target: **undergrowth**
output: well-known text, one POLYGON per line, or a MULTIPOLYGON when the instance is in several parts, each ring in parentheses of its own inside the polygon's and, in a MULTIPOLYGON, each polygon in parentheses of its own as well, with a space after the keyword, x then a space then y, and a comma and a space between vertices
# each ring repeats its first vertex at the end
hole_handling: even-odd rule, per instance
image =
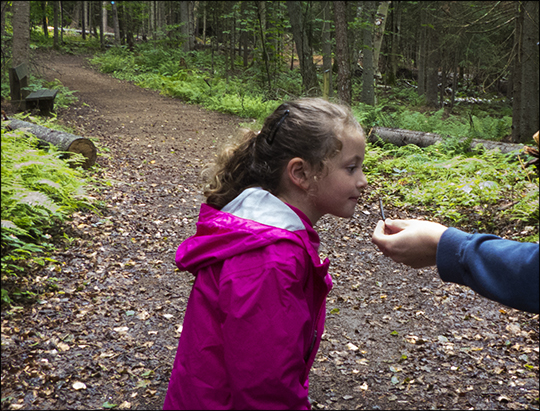
POLYGON ((374 189, 371 193, 371 200, 381 197, 385 203, 408 211, 417 215, 432 215, 443 224, 498 234, 501 228, 507 226, 514 226, 515 231, 510 234, 517 239, 528 235, 527 240, 538 242, 539 202, 538 175, 531 168, 525 169, 514 154, 503 155, 499 151, 479 149, 471 152, 456 150, 454 146, 439 143, 425 148, 420 148, 414 145, 399 147, 389 144, 382 146, 370 144, 366 150, 365 169, 369 181, 374 189))
POLYGON ((34 136, 25 134, 22 130, 7 131, 2 127, 1 134, 1 238, 2 303, 11 303, 16 297, 31 297, 34 293, 20 289, 19 284, 33 267, 56 262, 47 255, 55 248, 54 242, 56 238, 66 237, 62 229, 62 225, 74 211, 83 208, 95 208, 95 201, 87 192, 87 188, 90 184, 97 185, 93 178, 79 167, 75 168, 69 166, 82 161, 79 154, 66 159, 62 158, 64 153, 52 145, 47 149, 39 148, 39 140, 34 136), (6 284, 11 286, 8 292, 6 284))

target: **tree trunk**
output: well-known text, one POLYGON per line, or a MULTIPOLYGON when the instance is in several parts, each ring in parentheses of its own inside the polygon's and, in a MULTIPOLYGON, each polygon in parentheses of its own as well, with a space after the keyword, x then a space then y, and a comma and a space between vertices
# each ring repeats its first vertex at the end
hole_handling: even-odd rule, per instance
POLYGON ((15 1, 13 4, 13 16, 12 20, 13 28, 12 63, 12 67, 16 67, 23 63, 28 64, 29 60, 30 40, 30 1, 15 1))
MULTIPOLYGON (((97 7, 100 11, 100 17, 99 21, 100 31, 100 45, 102 50, 106 49, 105 48, 105 44, 104 41, 105 37, 104 34, 106 27, 106 13, 105 2, 101 2, 101 7, 97 7)), ((100 4, 98 1, 98 5, 100 4)))
POLYGON ((123 13, 125 25, 125 30, 126 32, 128 49, 133 52, 134 50, 133 28, 133 24, 132 13, 133 13, 132 6, 133 2, 123 2, 123 13))
MULTIPOLYGON (((397 146, 403 146, 409 144, 413 144, 423 148, 445 140, 444 138, 437 134, 393 128, 378 127, 374 127, 370 132, 367 140, 375 144, 380 138, 385 142, 391 143, 397 146)), ((523 149, 522 144, 516 144, 499 142, 477 139, 473 139, 471 143, 471 148, 481 144, 488 150, 499 149, 504 154, 514 151, 523 149)), ((468 139, 464 137, 459 139, 462 142, 468 139)))
POLYGON ((375 105, 374 82, 374 77, 373 44, 374 18, 376 3, 373 1, 364 1, 364 13, 366 26, 363 30, 364 55, 363 60, 363 64, 364 70, 362 75, 363 83, 361 97, 361 102, 371 105, 375 105))
POLYGON ((107 1, 103 1, 102 4, 102 25, 104 34, 106 32, 107 32, 108 27, 107 20, 108 22, 107 9, 106 7, 108 2, 107 1))
POLYGON ((377 12, 377 22, 381 22, 375 25, 374 30, 374 45, 373 64, 375 73, 379 78, 381 74, 379 67, 379 58, 383 40, 384 38, 385 27, 387 19, 390 1, 382 1, 379 6, 377 12))
POLYGON ((426 55, 427 43, 428 39, 427 34, 426 13, 424 8, 421 8, 420 13, 420 20, 419 35, 417 64, 418 70, 418 96, 424 96, 426 92, 426 60, 427 62, 426 55))
POLYGON ((522 143, 530 140, 535 132, 539 130, 539 89, 538 66, 539 55, 538 46, 539 37, 538 26, 538 2, 534 1, 516 2, 517 10, 515 36, 516 53, 513 77, 513 108, 512 141, 522 143))
POLYGON ((427 105, 433 107, 437 107, 438 81, 439 56, 438 43, 438 34, 434 28, 428 28, 427 31, 426 76, 426 88, 425 92, 427 105))
POLYGON ((330 1, 326 1, 323 6, 323 20, 324 20, 322 32, 322 43, 323 65, 323 74, 327 80, 326 89, 328 94, 327 97, 331 99, 333 95, 332 72, 331 33, 331 24, 330 20, 331 16, 330 13, 331 3, 330 1))
POLYGON ((47 5, 47 1, 40 1, 42 11, 43 15, 42 20, 42 25, 43 33, 45 38, 48 38, 49 34, 48 33, 48 21, 46 7, 47 5))
POLYGON ((182 50, 187 53, 190 49, 189 48, 189 7, 187 1, 181 1, 180 4, 181 31, 182 39, 182 50))
POLYGON ((342 1, 334 1, 335 34, 336 40, 336 53, 335 57, 337 62, 338 70, 337 87, 338 85, 338 97, 341 102, 350 106, 352 97, 351 79, 349 58, 347 33, 346 10, 346 2, 342 1))
POLYGON ((258 1, 258 16, 259 30, 261 39, 262 49, 262 57, 265 65, 267 76, 268 88, 269 86, 268 92, 272 93, 271 78, 269 70, 269 66, 268 55, 266 47, 266 40, 265 31, 264 27, 266 23, 266 19, 265 4, 263 1, 258 1))
POLYGON ((53 42, 53 49, 58 50, 59 50, 59 38, 58 34, 59 22, 59 1, 55 0, 54 2, 53 0, 53 16, 54 21, 53 42))
POLYGON ((389 71, 387 75, 387 85, 395 85, 396 78, 397 72, 397 57, 399 48, 398 47, 399 35, 401 19, 401 6, 399 1, 393 1, 393 9, 391 15, 392 28, 391 43, 391 50, 389 58, 389 71))
POLYGON ((300 1, 286 1, 291 27, 296 46, 303 83, 303 91, 308 95, 317 95, 319 92, 319 87, 315 67, 313 63, 313 57, 306 30, 306 23, 303 17, 302 6, 300 1))
POLYGON ((97 157, 97 150, 92 141, 83 137, 60 131, 52 130, 48 128, 24 121, 12 119, 8 119, 9 121, 8 125, 14 130, 23 128, 29 130, 27 131, 36 136, 40 140, 46 143, 50 143, 56 146, 62 151, 73 153, 81 153, 87 160, 81 165, 85 170, 94 165, 97 157))
POLYGON ((82 22, 82 39, 85 40, 86 40, 86 30, 87 26, 86 21, 87 17, 87 1, 83 1, 82 4, 82 14, 81 18, 82 22))
POLYGON ((121 44, 119 22, 117 5, 116 1, 112 3, 113 20, 114 32, 115 36, 114 37, 114 42, 117 47, 121 44))
POLYGON ((72 20, 69 26, 70 28, 74 28, 75 29, 80 27, 80 18, 82 2, 78 1, 76 2, 75 2, 72 16, 72 20))
MULTIPOLYGON (((203 31, 202 35, 203 45, 206 45, 206 33, 207 7, 206 3, 204 2, 205 4, 202 6, 204 7, 203 12, 203 31)), ((243 6, 243 3, 242 4, 243 6)))
POLYGON ((63 37, 64 31, 64 6, 63 8, 64 5, 62 1, 59 1, 60 9, 60 44, 63 45, 64 43, 63 37))

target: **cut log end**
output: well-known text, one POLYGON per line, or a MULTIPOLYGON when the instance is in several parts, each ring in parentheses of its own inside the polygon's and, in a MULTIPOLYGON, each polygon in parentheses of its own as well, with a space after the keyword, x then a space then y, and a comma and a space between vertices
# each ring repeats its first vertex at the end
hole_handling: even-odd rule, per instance
POLYGON ((72 142, 69 146, 67 150, 68 152, 81 154, 86 158, 85 162, 80 165, 85 169, 87 169, 95 164, 97 157, 97 150, 94 145, 90 140, 84 138, 80 138, 72 142))

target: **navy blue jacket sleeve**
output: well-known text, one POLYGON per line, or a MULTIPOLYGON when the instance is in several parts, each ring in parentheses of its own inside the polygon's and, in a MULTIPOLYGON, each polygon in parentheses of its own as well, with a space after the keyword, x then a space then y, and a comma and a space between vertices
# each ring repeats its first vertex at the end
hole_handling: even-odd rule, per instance
POLYGON ((437 247, 437 265, 440 277, 443 281, 466 285, 483 296, 513 308, 535 313, 539 313, 539 254, 540 246, 536 243, 524 243, 503 239, 494 235, 486 234, 468 234, 454 228, 449 228, 443 234, 437 247))

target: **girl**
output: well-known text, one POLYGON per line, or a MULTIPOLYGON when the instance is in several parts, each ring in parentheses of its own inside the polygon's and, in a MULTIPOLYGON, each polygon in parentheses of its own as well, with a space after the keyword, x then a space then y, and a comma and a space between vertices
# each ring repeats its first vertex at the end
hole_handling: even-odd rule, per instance
POLYGON ((319 237, 313 227, 320 217, 328 213, 342 217, 352 217, 361 191, 368 185, 361 168, 365 150, 364 132, 348 108, 319 99, 302 99, 281 105, 268 117, 260 133, 248 132, 243 141, 236 149, 225 150, 218 159, 214 174, 205 192, 207 203, 201 206, 196 234, 181 244, 176 255, 177 266, 194 274, 195 280, 187 306, 183 327, 164 405, 164 409, 311 409, 308 394, 308 375, 320 343, 325 321, 325 299, 332 286, 327 259, 321 263, 318 253, 319 237))

